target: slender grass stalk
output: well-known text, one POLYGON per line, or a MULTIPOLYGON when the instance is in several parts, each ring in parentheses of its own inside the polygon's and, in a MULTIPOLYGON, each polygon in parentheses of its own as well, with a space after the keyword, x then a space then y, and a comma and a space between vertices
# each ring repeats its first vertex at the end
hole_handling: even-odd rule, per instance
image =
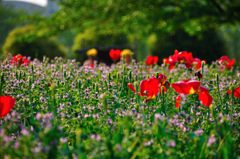
POLYGON ((201 148, 199 158, 205 158, 207 156, 202 156, 205 154, 205 150, 207 145, 207 141, 205 141, 201 148))

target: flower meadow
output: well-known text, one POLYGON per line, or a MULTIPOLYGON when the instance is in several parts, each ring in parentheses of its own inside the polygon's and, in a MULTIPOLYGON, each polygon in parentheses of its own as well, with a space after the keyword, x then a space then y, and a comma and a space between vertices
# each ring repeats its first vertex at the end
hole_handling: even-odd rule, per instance
MULTIPOLYGON (((226 56, 221 57, 212 63, 208 63, 195 57, 190 52, 184 51, 180 52, 176 50, 173 55, 162 59, 152 56, 147 57, 146 61, 137 62, 131 57, 133 53, 128 50, 122 56, 120 50, 111 50, 109 55, 114 62, 110 67, 104 64, 91 63, 87 66, 82 66, 78 61, 59 58, 51 60, 45 58, 41 61, 36 59, 30 60, 26 57, 19 55, 1 62, 0 83, 0 158, 123 158, 212 158, 240 158, 240 71, 236 61, 226 56), (126 60, 119 60, 127 56, 126 60)), ((97 54, 97 50, 91 50, 90 54, 91 58, 97 54)))

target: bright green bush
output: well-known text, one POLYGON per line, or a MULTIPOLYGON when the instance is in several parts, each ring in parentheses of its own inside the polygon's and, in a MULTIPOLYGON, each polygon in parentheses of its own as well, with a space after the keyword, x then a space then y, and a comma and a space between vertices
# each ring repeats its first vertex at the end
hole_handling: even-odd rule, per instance
POLYGON ((44 56, 51 58, 55 58, 53 57, 58 56, 64 57, 65 55, 65 47, 57 43, 56 39, 52 38, 47 38, 43 36, 45 30, 42 30, 38 31, 35 27, 31 25, 28 25, 23 27, 17 28, 12 30, 7 37, 3 46, 3 55, 4 57, 8 55, 10 53, 14 55, 14 54, 18 54, 20 53, 26 56, 29 56, 33 58, 37 58, 42 59, 43 55, 44 56))

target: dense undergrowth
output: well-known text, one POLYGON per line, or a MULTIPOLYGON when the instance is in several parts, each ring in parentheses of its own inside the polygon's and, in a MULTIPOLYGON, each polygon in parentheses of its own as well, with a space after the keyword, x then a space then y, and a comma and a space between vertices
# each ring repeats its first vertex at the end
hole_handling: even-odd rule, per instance
POLYGON ((41 62, 34 59, 27 67, 10 65, 7 59, 0 64, 1 72, 1 94, 10 95, 16 99, 16 104, 11 112, 0 120, 0 158, 6 157, 19 158, 132 158, 238 158, 240 153, 240 125, 240 99, 231 94, 227 94, 227 90, 232 90, 240 85, 240 73, 239 68, 221 71, 216 63, 203 65, 201 83, 206 87, 213 98, 213 102, 209 108, 201 104, 196 94, 189 95, 184 98, 180 107, 175 109, 175 99, 178 95, 171 86, 163 93, 148 101, 130 90, 126 84, 132 83, 139 93, 140 81, 160 73, 166 75, 169 83, 175 82, 187 79, 198 79, 194 72, 180 64, 174 69, 170 71, 165 65, 150 67, 141 62, 128 64, 120 62, 109 67, 103 64, 97 65, 92 68, 80 65, 73 60, 65 60, 61 58, 56 58, 51 61, 45 59, 41 62))

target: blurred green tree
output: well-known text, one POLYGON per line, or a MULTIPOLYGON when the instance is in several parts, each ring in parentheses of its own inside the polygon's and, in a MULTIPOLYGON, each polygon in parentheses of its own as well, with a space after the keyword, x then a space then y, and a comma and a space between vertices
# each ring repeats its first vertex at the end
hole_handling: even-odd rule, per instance
POLYGON ((195 34, 210 27, 215 27, 223 23, 235 23, 240 21, 240 2, 237 0, 197 0, 193 1, 187 0, 178 1, 172 0, 147 0, 149 1, 141 0, 136 1, 120 0, 115 1, 111 0, 97 0, 93 1, 89 0, 82 1, 70 0, 63 0, 60 2, 61 8, 50 20, 55 20, 55 27, 61 30, 76 27, 80 27, 83 29, 91 27, 98 28, 97 30, 104 32, 115 31, 113 32, 137 33, 137 35, 148 34, 152 31, 157 30, 162 30, 170 33, 178 28, 182 28, 190 34, 195 34))
POLYGON ((2 1, 0 0, 0 35, 1 33, 0 40, 0 48, 2 48, 3 43, 8 34, 8 32, 17 26, 18 26, 24 23, 25 21, 20 17, 26 14, 24 12, 12 10, 3 6, 2 3, 2 1))
POLYGON ((226 24, 220 27, 220 34, 224 40, 224 43, 225 41, 229 56, 234 57, 240 62, 240 25, 235 25, 235 26, 226 24))
MULTIPOLYGON (((236 0, 228 1, 230 0, 197 0, 193 1, 187 0, 178 1, 172 0, 140 0, 136 1, 128 0, 119 0, 115 1, 111 0, 94 0, 96 1, 88 0, 81 1, 71 0, 62 0, 60 3, 61 9, 49 19, 52 28, 51 32, 59 32, 70 29, 77 28, 81 31, 88 29, 92 29, 99 33, 123 33, 132 37, 132 41, 137 41, 138 48, 141 54, 140 58, 145 57, 144 53, 151 51, 154 46, 151 45, 157 42, 153 35, 159 36, 168 34, 170 36, 178 36, 179 29, 184 35, 188 39, 191 37, 199 38, 209 30, 213 31, 221 25, 227 23, 233 25, 240 22, 240 1, 236 0), (153 39, 153 43, 149 42, 153 39)), ((183 37, 182 41, 184 41, 184 37, 183 37)))
POLYGON ((56 56, 60 56, 64 57, 66 53, 66 48, 58 43, 57 43, 56 39, 52 38, 48 38, 42 35, 46 34, 44 29, 38 31, 34 25, 27 25, 25 26, 16 28, 11 31, 8 35, 3 46, 3 57, 5 57, 10 53, 14 55, 20 53, 26 56, 31 56, 29 57, 41 59, 45 56, 50 58, 54 58, 56 56))
MULTIPOLYGON (((175 49, 190 49, 187 47, 194 43, 190 40, 193 38, 195 43, 203 42, 208 39, 210 35, 215 37, 210 38, 217 43, 223 45, 218 38, 217 33, 209 34, 209 36, 203 36, 210 31, 215 32, 220 26, 225 24, 234 25, 239 24, 240 20, 240 0, 197 0, 193 1, 189 0, 183 0, 179 1, 173 0, 140 0, 136 1, 130 0, 86 0, 82 1, 70 0, 59 1, 60 9, 49 18, 43 21, 35 20, 39 27, 49 29, 45 33, 49 36, 65 32, 65 36, 68 31, 72 33, 72 31, 76 33, 83 32, 86 30, 94 30, 97 35, 122 34, 127 36, 131 43, 135 46, 138 53, 138 58, 142 59, 150 52, 161 48, 168 51, 167 47, 157 46, 163 44, 159 44, 159 39, 164 39, 169 40, 169 44, 165 42, 166 46, 171 46, 171 52, 175 49), (180 42, 184 42, 184 40, 188 39, 188 44, 184 44, 178 48, 174 44, 178 43, 169 37, 177 37, 181 39, 180 42), (184 34, 184 38, 180 36, 184 34)), ((200 52, 204 49, 197 46, 189 51, 200 52)), ((225 51, 223 46, 223 49, 213 53, 221 55, 225 51)), ((213 47, 218 45, 212 45, 213 47)))

